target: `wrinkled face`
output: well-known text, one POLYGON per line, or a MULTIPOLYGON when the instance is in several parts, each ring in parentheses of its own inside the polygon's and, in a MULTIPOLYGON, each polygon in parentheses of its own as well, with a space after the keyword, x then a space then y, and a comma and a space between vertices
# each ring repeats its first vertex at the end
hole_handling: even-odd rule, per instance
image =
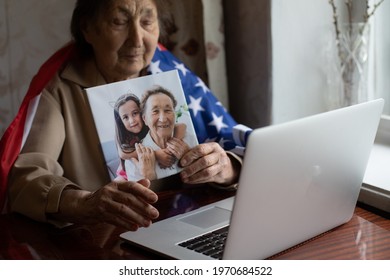
POLYGON ((141 70, 149 65, 156 49, 159 35, 159 28, 157 10, 153 0, 112 0, 108 9, 102 12, 96 21, 87 23, 83 31, 84 36, 86 41, 92 45, 94 52, 96 62, 99 70, 107 82, 113 82, 138 77, 141 70))
POLYGON ((144 120, 145 124, 149 127, 152 138, 157 144, 158 140, 156 139, 168 139, 172 137, 174 129, 175 121, 175 113, 172 101, 170 97, 163 93, 159 93, 150 96, 147 100, 145 107, 145 111, 143 115, 144 120))
POLYGON ((121 118, 122 122, 127 130, 135 134, 137 134, 141 132, 143 126, 143 122, 141 116, 140 110, 136 103, 132 100, 127 101, 127 102, 120 106, 118 111, 121 118))

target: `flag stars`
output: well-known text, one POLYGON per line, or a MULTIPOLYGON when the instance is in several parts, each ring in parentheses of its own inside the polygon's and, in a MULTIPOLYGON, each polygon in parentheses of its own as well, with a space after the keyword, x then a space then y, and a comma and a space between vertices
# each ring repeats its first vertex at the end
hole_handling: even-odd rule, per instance
POLYGON ((213 137, 215 138, 208 138, 204 140, 205 143, 216 142, 217 141, 217 137, 213 137))
POLYGON ((189 72, 189 71, 185 66, 183 63, 179 63, 175 61, 172 62, 175 64, 175 68, 181 72, 184 77, 186 76, 187 72, 189 72))
POLYGON ((213 119, 214 120, 207 125, 214 126, 215 126, 219 134, 223 128, 228 128, 229 126, 224 123, 223 120, 223 116, 222 114, 219 118, 213 111, 212 115, 213 119))
POLYGON ((225 143, 229 142, 229 140, 222 138, 219 140, 219 144, 223 149, 225 147, 225 143))
POLYGON ((198 112, 203 111, 205 111, 203 107, 201 105, 202 97, 201 97, 197 99, 196 100, 193 96, 189 96, 190 100, 190 104, 187 106, 192 110, 195 117, 197 116, 198 112))
POLYGON ((197 79, 198 81, 195 85, 195 87, 199 87, 202 88, 203 92, 206 93, 210 90, 208 88, 203 81, 198 77, 197 79))
POLYGON ((158 60, 154 62, 152 61, 150 65, 150 71, 152 74, 156 74, 161 73, 163 72, 160 67, 160 60, 158 60))
POLYGON ((221 107, 225 112, 226 110, 226 109, 223 104, 219 101, 217 103, 216 101, 216 105, 221 107))

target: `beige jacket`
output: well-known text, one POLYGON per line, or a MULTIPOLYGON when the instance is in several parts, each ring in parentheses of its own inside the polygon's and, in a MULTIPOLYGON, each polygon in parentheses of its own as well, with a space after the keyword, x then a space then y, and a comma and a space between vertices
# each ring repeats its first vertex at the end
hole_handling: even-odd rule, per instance
POLYGON ((42 93, 30 133, 22 150, 9 176, 9 199, 12 211, 16 211, 39 221, 46 221, 46 213, 56 213, 58 209, 61 193, 65 187, 69 186, 93 191, 107 184, 110 180, 94 123, 87 96, 83 88, 105 84, 104 80, 97 70, 93 61, 83 63, 69 64, 58 74, 52 80, 42 93))

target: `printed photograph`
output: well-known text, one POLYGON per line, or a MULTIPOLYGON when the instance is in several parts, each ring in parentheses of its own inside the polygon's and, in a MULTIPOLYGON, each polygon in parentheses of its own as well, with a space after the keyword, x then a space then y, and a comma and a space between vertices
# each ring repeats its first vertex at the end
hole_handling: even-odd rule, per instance
POLYGON ((177 161, 191 148, 198 144, 196 136, 177 70, 162 73, 86 89, 87 94, 109 173, 112 179, 121 177, 131 181, 137 181, 144 178, 152 180, 158 179, 173 175, 181 171, 177 161))

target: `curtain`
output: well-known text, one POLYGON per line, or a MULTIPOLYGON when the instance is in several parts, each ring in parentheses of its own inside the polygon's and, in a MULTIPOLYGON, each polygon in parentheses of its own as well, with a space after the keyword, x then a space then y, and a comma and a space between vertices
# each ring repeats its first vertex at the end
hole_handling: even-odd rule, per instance
POLYGON ((226 41, 226 57, 228 80, 230 112, 237 121, 253 128, 269 125, 271 121, 272 81, 272 54, 271 31, 271 0, 224 0, 225 35, 226 41))
POLYGON ((229 108, 226 66, 225 42, 224 27, 224 21, 222 0, 202 0, 203 8, 204 42, 205 40, 206 58, 206 64, 208 76, 208 84, 211 89, 225 107, 229 108))
POLYGON ((35 0, 1 0, 0 3, 0 138, 18 111, 21 102, 33 77, 42 63, 51 55, 63 45, 70 40, 69 27, 71 16, 74 6, 76 0, 53 0, 49 1, 35 0))
POLYGON ((165 46, 174 54, 179 58, 195 73, 206 83, 208 83, 207 70, 205 58, 204 30, 203 27, 203 9, 201 0, 169 0, 171 15, 172 13, 172 23, 166 27, 168 35, 166 42, 164 42, 165 46))
POLYGON ((223 13, 222 0, 185 0, 171 0, 169 1, 173 21, 172 25, 168 25, 168 42, 166 42, 167 48, 183 61, 189 68, 205 81, 212 91, 226 108, 229 108, 228 99, 226 71, 224 46, 223 13))
POLYGON ((174 24, 170 31, 168 48, 185 63, 193 71, 205 81, 213 92, 238 122, 253 128, 269 125, 271 121, 272 72, 271 29, 270 15, 271 11, 271 0, 266 0, 170 0, 171 8, 174 24))

